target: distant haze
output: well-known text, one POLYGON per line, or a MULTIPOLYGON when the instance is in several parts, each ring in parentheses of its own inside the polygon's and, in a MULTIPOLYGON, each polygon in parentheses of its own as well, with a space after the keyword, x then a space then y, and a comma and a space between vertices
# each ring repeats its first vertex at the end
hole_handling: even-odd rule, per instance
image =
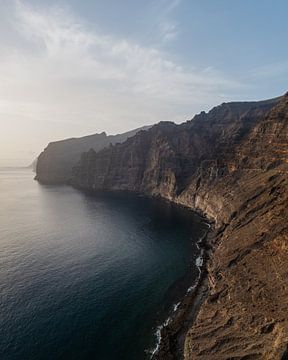
POLYGON ((230 0, 196 2, 188 0, 149 0, 145 1, 93 0, 0 0, 0 166, 16 166, 29 165, 49 141, 106 131, 110 135, 163 120, 185 121, 201 110, 205 110, 224 101, 262 99, 279 95, 287 91, 288 75, 288 50, 286 45, 288 2, 283 0, 244 1, 235 2, 230 0))

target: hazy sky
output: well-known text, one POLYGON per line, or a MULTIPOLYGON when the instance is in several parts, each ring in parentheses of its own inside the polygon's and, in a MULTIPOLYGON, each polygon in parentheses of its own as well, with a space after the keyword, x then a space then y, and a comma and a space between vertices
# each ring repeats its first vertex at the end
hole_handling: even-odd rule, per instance
POLYGON ((288 27, 288 1, 282 0, 103 0, 0 0, 0 165, 27 165, 52 140, 104 131, 115 133, 164 120, 185 121, 201 110, 205 110, 224 101, 258 99, 277 96, 288 90, 288 49, 287 45, 288 27))

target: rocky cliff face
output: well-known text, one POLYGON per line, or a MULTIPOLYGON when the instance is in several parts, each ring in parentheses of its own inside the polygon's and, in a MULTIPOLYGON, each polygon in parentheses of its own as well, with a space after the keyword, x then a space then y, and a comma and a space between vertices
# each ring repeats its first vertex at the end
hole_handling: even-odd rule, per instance
POLYGON ((49 143, 43 152, 39 155, 36 166, 36 175, 35 179, 44 184, 64 184, 68 182, 72 174, 72 169, 79 161, 82 153, 92 149, 98 151, 112 144, 120 143, 135 135, 139 131, 148 129, 149 125, 140 129, 136 129, 122 134, 107 136, 105 132, 79 138, 73 138, 49 143))
MULTIPOLYGON (((82 188, 98 190, 123 190, 134 191, 156 196, 158 195, 181 203, 188 193, 194 196, 189 201, 189 206, 193 202, 193 207, 198 207, 199 197, 201 193, 201 185, 204 180, 213 176, 218 178, 221 172, 229 171, 228 167, 233 166, 232 161, 238 145, 245 139, 257 123, 261 121, 265 113, 273 107, 278 100, 273 101, 250 103, 232 103, 224 104, 211 110, 208 114, 202 113, 190 121, 180 125, 167 122, 162 122, 156 125, 146 132, 140 132, 123 143, 98 152, 92 150, 82 155, 81 162, 74 170, 73 184, 82 188)), ((212 213, 212 199, 208 199, 211 209, 205 209, 205 214, 217 221, 217 214, 212 213)))
POLYGON ((213 109, 207 114, 203 112, 190 121, 181 125, 170 123, 160 123, 146 132, 140 132, 122 144, 118 144, 100 152, 90 151, 82 155, 81 162, 74 170, 73 185, 88 190, 128 190, 165 198, 203 212, 214 221, 214 231, 207 245, 209 258, 206 264, 207 277, 203 284, 208 286, 203 291, 205 298, 196 314, 191 315, 195 302, 191 301, 182 311, 182 320, 166 331, 165 344, 156 357, 160 359, 175 359, 183 357, 187 359, 281 359, 287 348, 288 340, 288 210, 288 149, 287 145, 288 109, 288 94, 281 98, 257 103, 227 103, 213 109))
POLYGON ((224 157, 227 167, 222 175, 205 181, 198 190, 202 193, 199 197, 200 204, 213 203, 213 211, 224 215, 215 215, 219 225, 212 243, 213 252, 208 263, 209 293, 198 314, 197 318, 186 335, 184 355, 186 359, 281 359, 287 347, 288 341, 288 280, 287 276, 288 266, 288 226, 287 222, 288 210, 288 148, 287 144, 288 126, 288 97, 287 95, 251 129, 245 138, 234 145, 234 151, 224 157), (212 186, 212 196, 217 196, 217 202, 209 201, 211 192, 204 192, 212 186))

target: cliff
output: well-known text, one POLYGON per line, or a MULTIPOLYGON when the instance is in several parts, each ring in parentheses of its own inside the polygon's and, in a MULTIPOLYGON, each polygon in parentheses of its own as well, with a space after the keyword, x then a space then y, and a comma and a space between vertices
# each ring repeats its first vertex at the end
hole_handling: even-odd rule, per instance
POLYGON ((79 165, 73 169, 72 185, 89 191, 104 190, 127 190, 154 196, 159 196, 202 212, 215 223, 206 246, 208 258, 206 264, 207 276, 203 278, 200 290, 185 302, 178 316, 178 321, 164 329, 164 343, 155 358, 162 359, 245 359, 284 359, 288 341, 288 227, 287 223, 288 207, 287 177, 288 165, 287 130, 288 122, 288 94, 280 98, 261 102, 225 103, 213 109, 207 114, 203 112, 184 124, 160 123, 145 132, 140 132, 123 143, 112 146, 97 153, 92 150, 82 155, 79 165))
POLYGON ((72 138, 49 143, 42 153, 39 156, 36 164, 35 165, 36 175, 35 179, 44 184, 64 184, 68 182, 71 177, 73 166, 79 162, 82 153, 92 149, 98 151, 112 144, 120 143, 124 141, 128 138, 135 135, 138 131, 147 129, 150 127, 148 126, 140 128, 121 134, 107 136, 105 132, 79 138, 72 138))

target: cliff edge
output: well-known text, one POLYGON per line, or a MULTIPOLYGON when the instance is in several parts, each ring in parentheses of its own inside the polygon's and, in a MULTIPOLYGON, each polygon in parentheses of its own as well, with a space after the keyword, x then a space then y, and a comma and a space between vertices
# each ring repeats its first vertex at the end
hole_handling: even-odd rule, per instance
POLYGON ((66 139, 50 143, 39 156, 35 165, 36 176, 35 179, 44 184, 66 184, 70 180, 72 173, 72 169, 79 161, 82 153, 92 149, 98 151, 110 145, 124 142, 128 138, 134 136, 139 130, 147 130, 151 126, 145 126, 125 133, 114 135, 108 135, 104 132, 83 137, 66 139))
MULTIPOLYGON (((91 191, 104 190, 127 190, 164 198, 202 212, 214 222, 214 230, 206 246, 209 257, 206 266, 207 273, 204 294, 195 314, 166 332, 165 343, 155 357, 159 359, 235 359, 284 359, 288 341, 288 227, 287 223, 288 207, 288 148, 287 144, 288 124, 288 94, 280 98, 259 102, 225 103, 213 109, 208 113, 201 113, 188 122, 178 125, 167 122, 157 124, 147 131, 138 133, 124 142, 98 152, 92 150, 82 155, 80 163, 73 170, 72 184, 78 188, 91 191)), ((185 311, 186 316, 196 304, 192 302, 185 311)))

